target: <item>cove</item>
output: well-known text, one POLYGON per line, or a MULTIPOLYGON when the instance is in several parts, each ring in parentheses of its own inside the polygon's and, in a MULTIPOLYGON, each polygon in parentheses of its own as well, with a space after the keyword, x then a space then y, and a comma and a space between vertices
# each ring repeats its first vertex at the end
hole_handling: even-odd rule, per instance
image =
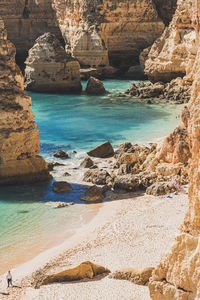
MULTIPOLYGON (((71 158, 67 163, 78 167, 86 151, 108 139, 116 148, 121 142, 128 141, 135 143, 149 142, 170 133, 181 120, 176 118, 180 113, 182 107, 170 104, 154 105, 134 103, 129 100, 117 96, 118 92, 123 91, 129 87, 132 81, 110 80, 104 82, 105 86, 109 93, 104 96, 68 95, 42 94, 30 93, 33 104, 33 109, 40 134, 41 146, 41 154, 49 161, 54 161, 53 153, 60 149, 68 151, 76 150, 78 154, 70 154, 71 158)), ((76 184, 73 185, 73 191, 66 195, 57 195, 51 190, 52 182, 29 185, 6 187, 1 188, 0 197, 0 274, 22 262, 28 260, 40 252, 54 245, 75 232, 94 212, 95 207, 86 205, 79 200, 80 196, 84 192, 85 186, 76 184), (48 201, 74 201, 76 205, 63 209, 52 209, 44 204, 48 201)))

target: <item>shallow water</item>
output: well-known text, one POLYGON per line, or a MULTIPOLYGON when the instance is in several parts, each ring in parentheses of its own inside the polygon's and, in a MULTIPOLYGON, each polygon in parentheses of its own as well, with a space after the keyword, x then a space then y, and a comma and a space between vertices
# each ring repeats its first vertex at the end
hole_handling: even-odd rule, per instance
MULTIPOLYGON (((100 143, 109 140, 116 146, 125 141, 142 142, 151 141, 169 133, 181 120, 175 118, 180 112, 181 107, 173 105, 148 105, 132 103, 123 98, 116 97, 117 92, 127 89, 130 85, 130 81, 110 80, 105 82, 105 86, 110 94, 101 97, 81 95, 55 95, 30 93, 33 101, 33 109, 40 133, 41 143, 41 154, 48 160, 54 160, 53 155, 58 149, 71 150, 76 150, 78 154, 72 154, 67 164, 77 166, 87 150, 100 143)), ((57 195, 51 190, 52 182, 48 184, 43 183, 23 186, 17 186, 0 188, 0 274, 16 265, 31 258, 38 253, 46 249, 67 236, 74 233, 98 207, 94 205, 86 205, 78 199, 87 186, 73 184, 73 191, 65 195, 57 195), (61 209, 54 209, 45 205, 46 201, 65 201, 78 203, 76 205, 61 209)))

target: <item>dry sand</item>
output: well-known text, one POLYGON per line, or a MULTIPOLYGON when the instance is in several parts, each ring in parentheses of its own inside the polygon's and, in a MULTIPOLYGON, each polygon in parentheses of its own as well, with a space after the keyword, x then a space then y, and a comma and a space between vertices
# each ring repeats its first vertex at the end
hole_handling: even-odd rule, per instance
POLYGON ((76 235, 67 240, 60 246, 49 250, 27 263, 20 266, 12 271, 14 282, 18 287, 6 289, 6 285, 5 276, 1 277, 0 288, 0 299, 35 300, 73 300, 77 299, 84 300, 150 300, 148 287, 140 286, 136 285, 131 282, 99 277, 94 280, 87 280, 71 283, 55 284, 44 286, 36 290, 30 287, 31 275, 34 271, 40 269, 40 275, 59 271, 76 266, 82 262, 88 260, 108 268, 113 272, 120 268, 130 267, 141 268, 152 266, 156 266, 159 262, 162 255, 166 253, 171 246, 185 215, 188 203, 186 193, 175 195, 170 200, 166 196, 160 197, 155 197, 135 193, 127 195, 119 195, 117 200, 103 203, 102 207, 97 216, 92 219, 92 221, 80 229, 76 235), (1 293, 8 293, 9 295, 4 295, 1 293))

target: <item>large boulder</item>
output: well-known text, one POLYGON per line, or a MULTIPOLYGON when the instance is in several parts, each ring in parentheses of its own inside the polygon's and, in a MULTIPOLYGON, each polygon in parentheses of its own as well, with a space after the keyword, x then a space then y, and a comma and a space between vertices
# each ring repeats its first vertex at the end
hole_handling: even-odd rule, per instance
POLYGON ((86 153, 90 156, 94 157, 103 158, 112 157, 114 154, 114 150, 111 144, 109 144, 111 143, 107 141, 99 145, 93 149, 86 153))
POLYGON ((114 190, 123 190, 128 192, 137 190, 138 189, 140 185, 139 178, 137 176, 131 175, 123 175, 121 176, 117 176, 114 181, 114 190))
POLYGON ((87 85, 86 90, 87 94, 98 95, 102 95, 106 93, 106 91, 102 82, 98 79, 94 77, 90 77, 87 83, 87 85))
POLYGON ((93 166, 94 164, 94 162, 88 157, 86 158, 81 162, 80 167, 83 168, 89 168, 93 166))
POLYGON ((80 66, 78 61, 72 57, 70 53, 66 53, 65 49, 57 38, 53 34, 49 33, 45 33, 37 39, 33 47, 29 51, 28 57, 25 62, 26 66, 25 73, 25 88, 29 90, 41 92, 54 92, 58 93, 69 92, 81 92, 82 87, 80 80, 80 66))
POLYGON ((106 184, 108 179, 110 179, 110 175, 106 170, 92 169, 91 170, 87 170, 84 174, 84 176, 83 181, 88 182, 92 182, 94 184, 100 185, 104 185, 106 184))
POLYGON ((64 193, 72 191, 72 188, 70 184, 64 181, 57 181, 59 182, 54 182, 53 185, 53 191, 57 193, 64 193))
POLYGON ((68 159, 69 157, 69 156, 66 152, 62 150, 58 150, 53 156, 57 158, 68 159))
POLYGON ((93 186, 86 190, 86 191, 83 196, 80 197, 80 199, 84 201, 91 202, 101 201, 103 197, 101 190, 95 185, 93 186))
POLYGON ((118 270, 112 274, 111 275, 110 277, 115 279, 126 280, 127 280, 139 285, 147 285, 154 269, 153 267, 147 267, 149 268, 139 269, 130 268, 118 270))
POLYGON ((56 282, 63 282, 80 280, 85 279, 92 279, 96 276, 102 274, 106 274, 110 273, 110 270, 101 266, 88 261, 82 263, 78 266, 74 268, 63 271, 62 272, 47 276, 41 281, 43 282, 37 282, 35 283, 35 287, 40 287, 41 285, 45 285, 50 284, 56 282))
POLYGON ((175 190, 176 192, 176 187, 173 183, 169 182, 155 182, 155 183, 148 187, 146 191, 147 194, 149 195, 158 196, 163 195, 174 192, 175 190))

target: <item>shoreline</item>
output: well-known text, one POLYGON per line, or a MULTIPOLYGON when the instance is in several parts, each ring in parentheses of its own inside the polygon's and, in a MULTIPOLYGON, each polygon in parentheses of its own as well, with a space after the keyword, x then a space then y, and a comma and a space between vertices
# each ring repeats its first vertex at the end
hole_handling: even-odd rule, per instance
MULTIPOLYGON (((103 203, 98 214, 87 224, 80 228, 76 234, 59 245, 48 250, 40 254, 36 257, 12 270, 14 284, 18 286, 22 285, 22 289, 9 289, 10 296, 5 296, 1 299, 19 299, 23 300, 34 299, 47 299, 56 299, 50 296, 55 289, 58 294, 61 286, 65 291, 66 298, 70 296, 70 299, 90 299, 76 297, 72 294, 76 288, 85 290, 83 286, 99 284, 105 280, 107 284, 115 285, 119 285, 123 290, 128 288, 128 293, 136 293, 134 298, 119 298, 122 299, 132 299, 145 300, 150 298, 137 298, 137 294, 147 297, 148 291, 148 287, 135 286, 133 283, 106 278, 98 281, 93 281, 86 283, 83 281, 75 283, 58 284, 47 286, 43 286, 39 290, 35 290, 30 287, 30 283, 33 273, 39 269, 39 273, 44 274, 52 271, 59 271, 79 264, 84 261, 89 260, 115 271, 119 268, 128 267, 143 267, 154 266, 160 261, 160 256, 167 252, 171 245, 185 214, 187 207, 187 194, 180 194, 167 201, 165 196, 155 197, 146 195, 142 193, 132 193, 127 195, 120 195, 116 200, 103 203), (134 237, 132 240, 130 234, 134 237), (123 248, 126 243, 126 249, 123 248)), ((1 282, 0 287, 2 292, 6 292, 5 284, 6 284, 4 275, 0 277, 1 282)), ((116 297, 106 298, 98 298, 97 293, 93 299, 117 299, 116 297)), ((105 293, 104 288, 101 293, 105 293)))
MULTIPOLYGON (((112 211, 108 210, 105 204, 110 202, 109 201, 101 203, 89 204, 95 206, 102 206, 98 209, 98 213, 91 218, 89 222, 77 229, 74 234, 67 238, 62 242, 42 252, 35 256, 31 259, 11 269, 13 275, 20 274, 16 276, 17 282, 26 276, 35 271, 39 268, 44 267, 50 260, 59 256, 64 251, 74 246, 74 244, 81 243, 81 239, 83 239, 93 231, 99 227, 99 221, 105 220, 107 222, 113 215, 118 210, 120 210, 120 206, 116 205, 112 207, 112 211)), ((0 288, 1 286, 1 282, 5 277, 6 273, 0 275, 0 288)))

